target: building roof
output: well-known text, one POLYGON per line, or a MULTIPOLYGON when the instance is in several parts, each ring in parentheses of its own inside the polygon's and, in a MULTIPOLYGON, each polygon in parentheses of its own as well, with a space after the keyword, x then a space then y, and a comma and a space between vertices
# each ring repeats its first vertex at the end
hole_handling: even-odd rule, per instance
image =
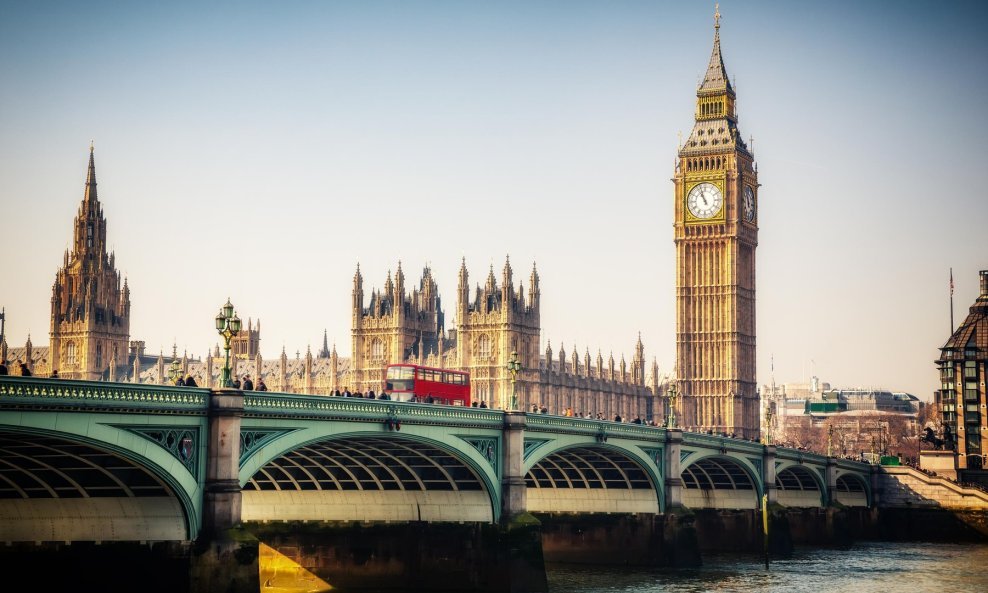
POLYGON ((988 270, 981 270, 980 276, 981 293, 969 310, 969 314, 953 333, 941 349, 940 361, 952 360, 954 351, 974 350, 974 357, 966 355, 963 358, 983 360, 988 359, 988 270))

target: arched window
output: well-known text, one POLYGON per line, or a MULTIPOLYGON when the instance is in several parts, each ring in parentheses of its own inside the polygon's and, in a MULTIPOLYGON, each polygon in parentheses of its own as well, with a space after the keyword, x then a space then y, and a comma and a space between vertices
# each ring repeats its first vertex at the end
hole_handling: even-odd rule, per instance
POLYGON ((374 338, 371 344, 371 357, 376 360, 383 359, 384 355, 384 346, 382 340, 378 338, 374 338))
POLYGON ((485 359, 489 359, 492 353, 491 351, 492 349, 490 336, 486 334, 482 334, 478 340, 478 357, 485 359))
POLYGON ((95 362, 96 368, 99 369, 102 367, 102 347, 101 343, 96 345, 95 362))
POLYGON ((69 342, 66 346, 65 356, 66 358, 66 363, 69 365, 76 365, 76 347, 74 342, 69 342))

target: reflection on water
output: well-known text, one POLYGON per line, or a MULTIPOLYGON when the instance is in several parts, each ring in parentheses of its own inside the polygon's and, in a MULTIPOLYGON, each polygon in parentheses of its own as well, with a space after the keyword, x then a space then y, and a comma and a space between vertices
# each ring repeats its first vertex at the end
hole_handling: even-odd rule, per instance
MULTIPOLYGON (((702 568, 686 570, 547 565, 549 593, 909 593, 988 592, 988 544, 896 543, 859 543, 848 550, 824 549, 798 549, 791 559, 772 561, 768 572, 764 567, 763 559, 756 555, 706 555, 702 568)), ((270 566, 268 586, 262 593, 299 593, 331 590, 327 584, 289 563, 278 567, 270 566)), ((367 593, 399 593, 393 590, 367 593)), ((275 555, 268 555, 268 560, 276 560, 275 555)))
POLYGON ((289 558, 281 554, 276 550, 262 543, 259 546, 259 574, 261 593, 322 593, 333 590, 331 586, 289 558))
POLYGON ((692 570, 658 570, 565 566, 548 566, 550 593, 705 593, 709 592, 726 593, 951 593, 959 591, 988 591, 988 545, 921 543, 876 543, 859 543, 849 550, 815 549, 798 549, 791 559, 773 560, 767 572, 759 556, 706 555, 703 568, 692 570))

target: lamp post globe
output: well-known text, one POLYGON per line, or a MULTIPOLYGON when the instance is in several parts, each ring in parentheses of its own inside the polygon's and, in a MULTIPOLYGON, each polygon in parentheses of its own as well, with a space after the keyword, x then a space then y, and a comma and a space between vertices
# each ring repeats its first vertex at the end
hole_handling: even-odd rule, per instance
POLYGON ((230 342, 239 332, 241 328, 241 319, 237 316, 229 297, 227 303, 222 306, 215 319, 215 326, 219 334, 224 340, 225 359, 224 366, 222 370, 222 388, 232 387, 230 363, 230 342))

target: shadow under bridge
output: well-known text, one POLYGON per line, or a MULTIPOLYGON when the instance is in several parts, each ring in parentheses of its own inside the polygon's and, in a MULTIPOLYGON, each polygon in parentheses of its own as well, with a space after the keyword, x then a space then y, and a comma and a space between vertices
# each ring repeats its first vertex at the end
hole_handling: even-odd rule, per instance
POLYGON ((282 453, 256 470, 243 486, 242 519, 248 521, 461 521, 494 522, 496 501, 488 475, 459 452, 451 451, 438 443, 409 436, 389 436, 343 435, 302 444, 282 453))

